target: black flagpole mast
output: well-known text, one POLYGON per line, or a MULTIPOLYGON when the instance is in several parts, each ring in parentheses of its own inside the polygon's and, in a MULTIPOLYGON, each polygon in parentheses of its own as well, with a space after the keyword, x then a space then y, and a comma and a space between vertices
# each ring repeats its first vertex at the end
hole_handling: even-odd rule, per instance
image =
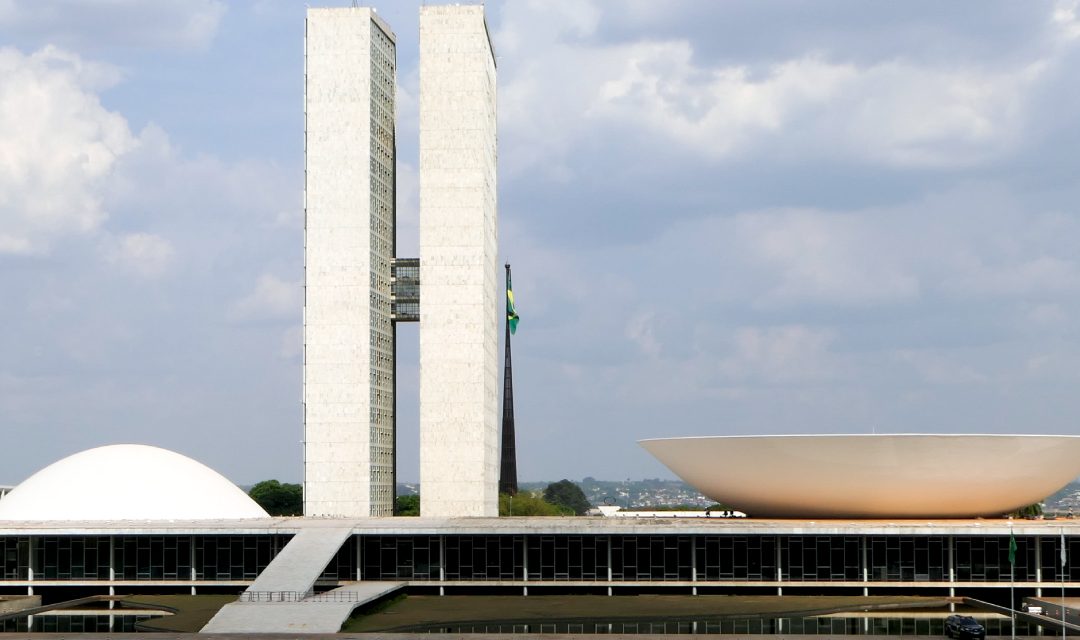
MULTIPOLYGON (((503 319, 506 325, 505 338, 504 385, 502 427, 502 448, 499 493, 514 496, 518 491, 516 464, 515 429, 514 418, 512 377, 510 320, 508 312, 503 319)), ((506 263, 506 280, 508 287, 510 282, 510 264, 506 263)))

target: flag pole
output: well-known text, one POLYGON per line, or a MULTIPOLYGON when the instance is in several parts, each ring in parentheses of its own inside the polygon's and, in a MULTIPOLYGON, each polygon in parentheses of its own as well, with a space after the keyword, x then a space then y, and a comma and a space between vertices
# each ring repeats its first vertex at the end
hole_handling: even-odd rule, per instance
POLYGON ((1066 619, 1065 614, 1065 580, 1066 554, 1066 542, 1064 532, 1064 527, 1061 528, 1061 552, 1060 556, 1061 562, 1062 595, 1060 608, 1061 612, 1062 632, 1062 638, 1064 639, 1066 635, 1066 630, 1065 623, 1066 619))
POLYGON ((516 439, 514 415, 511 348, 511 336, 515 330, 518 319, 513 300, 510 265, 508 261, 505 265, 506 275, 506 291, 507 299, 506 316, 503 405, 500 466, 499 494, 505 493, 510 496, 511 516, 512 514, 512 496, 518 492, 518 485, 516 461, 516 439))

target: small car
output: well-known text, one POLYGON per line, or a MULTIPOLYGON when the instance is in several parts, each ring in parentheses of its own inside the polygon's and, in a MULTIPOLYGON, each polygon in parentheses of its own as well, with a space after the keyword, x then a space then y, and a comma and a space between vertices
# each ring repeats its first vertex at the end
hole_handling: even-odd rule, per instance
POLYGON ((985 628, 973 618, 969 616, 959 615, 950 615, 945 622, 945 635, 950 638, 955 638, 963 640, 984 640, 986 635, 985 628))

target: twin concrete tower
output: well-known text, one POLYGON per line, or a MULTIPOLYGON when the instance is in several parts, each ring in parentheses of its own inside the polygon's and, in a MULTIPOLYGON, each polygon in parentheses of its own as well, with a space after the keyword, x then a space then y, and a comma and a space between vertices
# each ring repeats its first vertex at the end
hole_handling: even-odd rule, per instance
POLYGON ((496 65, 482 6, 423 6, 420 12, 420 259, 396 257, 396 139, 395 128, 396 38, 387 24, 368 8, 308 9, 305 42, 305 145, 304 468, 304 511, 306 516, 359 517, 392 515, 395 483, 396 322, 420 322, 420 477, 423 516, 497 516, 499 467, 498 362, 499 277, 496 190, 496 65))

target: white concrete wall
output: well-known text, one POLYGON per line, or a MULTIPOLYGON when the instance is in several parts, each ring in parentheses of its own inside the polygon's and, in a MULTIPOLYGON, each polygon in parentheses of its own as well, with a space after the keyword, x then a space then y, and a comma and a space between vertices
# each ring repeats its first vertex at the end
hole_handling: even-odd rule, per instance
POLYGON ((496 516, 498 507, 499 428, 498 417, 498 280, 496 182, 496 71, 482 6, 423 6, 420 12, 420 453, 421 508, 424 516, 496 516))
POLYGON ((304 385, 305 515, 356 516, 391 515, 393 488, 393 341, 389 312, 390 260, 393 240, 393 34, 367 8, 308 9, 306 31, 305 115, 306 119, 304 385), (372 80, 386 83, 388 75, 390 87, 373 93, 372 80), (373 125, 381 134, 372 137, 373 125))

